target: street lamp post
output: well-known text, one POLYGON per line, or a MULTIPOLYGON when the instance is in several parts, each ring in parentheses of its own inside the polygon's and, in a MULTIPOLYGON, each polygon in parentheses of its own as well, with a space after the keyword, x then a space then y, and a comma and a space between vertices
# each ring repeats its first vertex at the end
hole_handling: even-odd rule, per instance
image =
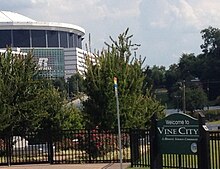
POLYGON ((114 83, 115 93, 116 101, 117 113, 118 127, 118 138, 119 148, 120 162, 120 169, 122 169, 122 157, 123 159, 122 154, 122 150, 121 146, 122 148, 121 141, 121 135, 120 120, 119 107, 118 92, 117 78, 115 76, 114 78, 114 83))

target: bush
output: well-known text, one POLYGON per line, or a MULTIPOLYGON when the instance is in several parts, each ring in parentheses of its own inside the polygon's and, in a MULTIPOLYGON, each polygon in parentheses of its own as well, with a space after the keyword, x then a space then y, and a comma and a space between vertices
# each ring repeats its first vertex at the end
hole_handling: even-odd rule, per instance
POLYGON ((73 149, 78 150, 79 148, 79 142, 73 139, 67 138, 63 138, 62 140, 55 143, 55 147, 59 150, 66 150, 73 149))
MULTIPOLYGON (((113 134, 107 131, 103 132, 101 132, 97 129, 95 129, 91 131, 77 136, 77 137, 79 141, 79 145, 80 149, 85 150, 91 157, 95 158, 97 157, 106 155, 109 152, 116 151, 114 150, 119 150, 118 143, 117 135, 115 134, 113 134)), ((128 139, 128 134, 122 134, 122 148, 127 147, 131 144, 129 142, 128 139)))

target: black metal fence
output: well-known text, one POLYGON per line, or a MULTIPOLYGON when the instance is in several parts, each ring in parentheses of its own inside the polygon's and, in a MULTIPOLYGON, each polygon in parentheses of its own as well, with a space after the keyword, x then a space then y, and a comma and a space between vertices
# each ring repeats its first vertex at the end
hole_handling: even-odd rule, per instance
MULTIPOLYGON (((133 145, 132 141, 131 143, 131 166, 134 167, 149 167, 151 166, 150 161, 150 148, 149 131, 147 130, 132 130, 133 134, 130 135, 134 137, 130 140, 137 138, 139 140, 135 142, 138 144, 133 145)), ((198 158, 197 154, 195 155, 170 154, 163 154, 161 158, 162 158, 163 168, 173 168, 192 169, 198 169, 198 158)), ((220 130, 216 131, 210 131, 208 132, 210 137, 210 159, 211 169, 220 169, 220 130)))
MULTIPOLYGON (((85 130, 74 130, 70 131, 62 131, 58 133, 49 133, 47 132, 43 134, 38 133, 24 134, 17 136, 0 136, 0 165, 26 164, 31 163, 49 163, 53 164, 72 163, 92 163, 115 162, 119 162, 120 160, 119 156, 118 133, 114 131, 85 130)), ((124 129, 121 131, 122 135, 122 146, 123 162, 130 162, 130 133, 129 129, 124 129)))
MULTIPOLYGON (((134 167, 149 167, 151 166, 150 159, 150 131, 148 130, 138 129, 136 130, 131 130, 131 166, 134 167)), ((198 169, 198 159, 197 155, 191 155, 171 154, 164 154, 162 155, 163 163, 163 167, 166 168, 172 168, 191 169, 198 169)))
POLYGON ((211 169, 220 168, 220 130, 216 131, 209 131, 210 139, 210 159, 211 169))
MULTIPOLYGON (((21 134, 16 136, 6 135, 0 135, 0 165, 26 164, 37 163, 66 164, 70 163, 74 164, 79 163, 92 163, 119 162, 120 160, 118 140, 118 135, 117 131, 82 130, 74 130, 70 131, 62 131, 58 133, 43 133, 37 132, 26 134, 21 134)), ((131 162, 131 167, 150 167, 150 143, 149 130, 142 129, 124 129, 120 132, 122 133, 122 148, 123 162, 131 162)), ((197 155, 162 154, 163 168, 178 168, 197 169, 198 167, 198 159, 197 155)), ((215 169, 220 168, 220 131, 209 131, 210 139, 210 157, 211 169, 215 169)))
MULTIPOLYGON (((64 131, 57 137, 53 143, 54 146, 53 163, 92 163, 113 162, 120 162, 119 153, 118 136, 117 132, 113 131, 86 130, 75 130, 73 131, 64 131)), ((123 162, 130 162, 130 137, 129 130, 124 129, 121 131, 122 135, 122 146, 123 162)))
POLYGON ((131 166, 134 167, 145 167, 150 166, 150 137, 149 130, 139 129, 134 129, 132 130, 131 131, 131 166))
POLYGON ((1 136, 0 134, 0 165, 5 165, 22 164, 43 163, 47 163, 49 162, 48 157, 49 156, 48 149, 49 149, 47 140, 48 138, 46 134, 42 136, 43 135, 39 135, 39 133, 29 133, 28 135, 24 135, 24 134, 12 136, 13 135, 7 135, 1 136))

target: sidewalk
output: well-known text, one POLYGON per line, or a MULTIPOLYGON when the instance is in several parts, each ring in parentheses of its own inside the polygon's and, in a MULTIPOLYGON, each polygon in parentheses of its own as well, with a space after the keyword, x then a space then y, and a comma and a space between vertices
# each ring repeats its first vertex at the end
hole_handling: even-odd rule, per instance
MULTIPOLYGON (((103 164, 56 164, 52 165, 48 164, 40 164, 22 165, 14 165, 9 167, 7 166, 0 166, 0 168, 6 169, 120 169, 120 164, 118 163, 105 163, 103 164)), ((125 169, 131 165, 128 163, 123 163, 123 169, 125 169)))

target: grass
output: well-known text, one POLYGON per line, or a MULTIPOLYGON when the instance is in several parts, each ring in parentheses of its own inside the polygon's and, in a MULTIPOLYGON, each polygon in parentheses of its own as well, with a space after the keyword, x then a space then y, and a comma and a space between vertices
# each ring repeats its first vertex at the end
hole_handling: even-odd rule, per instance
MULTIPOLYGON (((66 161, 67 163, 69 160, 70 164, 72 161, 82 161, 80 162, 88 161, 89 159, 89 155, 86 151, 71 149, 67 149, 69 150, 63 150, 55 151, 54 154, 54 159, 55 161, 64 162, 66 161)), ((26 162, 47 161, 48 154, 47 153, 45 154, 20 154, 12 155, 11 161, 14 162, 26 162)), ((108 160, 115 160, 119 159, 119 154, 120 154, 119 150, 115 151, 112 151, 107 153, 103 156, 97 157, 91 160, 101 160, 99 161, 108 160)), ((122 151, 123 159, 130 159, 130 148, 128 147, 129 148, 124 148, 122 151)), ((0 164, 3 163, 7 163, 7 157, 5 156, 0 156, 0 164)))
POLYGON ((219 124, 220 126, 220 120, 216 121, 208 122, 208 124, 219 124))
MULTIPOLYGON (((220 155, 219 157, 220 151, 220 140, 210 140, 210 162, 211 168, 216 169, 220 169, 220 155)), ((185 161, 189 164, 188 165, 183 167, 191 167, 198 168, 198 161, 197 156, 192 157, 192 154, 190 158, 190 155, 182 155, 182 163, 186 162, 185 161)), ((178 161, 178 156, 176 161, 175 158, 177 157, 171 157, 167 156, 165 160, 165 156, 163 154, 163 164, 165 164, 165 161, 169 161, 170 162, 166 165, 169 166, 179 166, 177 165, 178 161)), ((150 167, 129 167, 126 169, 150 169, 150 167)), ((144 162, 140 160, 140 164, 141 163, 143 164, 144 162)), ((169 169, 171 168, 167 168, 165 169, 169 169)))

